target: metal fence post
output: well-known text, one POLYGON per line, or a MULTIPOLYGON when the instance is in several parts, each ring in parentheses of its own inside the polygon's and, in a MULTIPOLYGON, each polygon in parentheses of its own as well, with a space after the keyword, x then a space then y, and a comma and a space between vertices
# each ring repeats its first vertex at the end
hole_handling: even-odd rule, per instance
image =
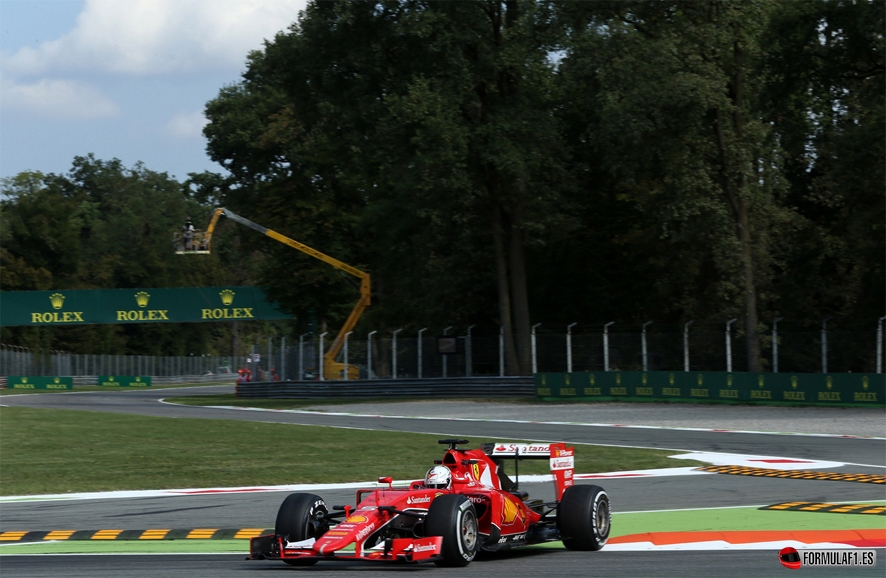
POLYGON ((472 336, 471 332, 472 328, 476 326, 476 323, 468 326, 467 330, 466 347, 466 376, 472 376, 472 336))
POLYGON ((418 331, 417 357, 418 375, 419 380, 423 378, 423 372, 422 349, 422 333, 427 330, 427 328, 423 328, 418 331))
POLYGON ((615 323, 613 322, 609 322, 604 325, 603 339, 604 345, 604 371, 608 372, 610 368, 609 361, 609 349, 608 328, 615 323))
POLYGON ((318 351, 320 381, 325 381, 326 377, 325 375, 324 356, 324 345, 323 347, 324 336, 328 334, 328 332, 324 332, 319 335, 319 353, 318 351))
POLYGON ((504 360, 504 337, 505 325, 500 326, 499 345, 499 376, 503 377, 505 373, 504 360))
MULTIPOLYGON (((443 355, 442 366, 442 377, 448 377, 448 355, 443 355)), ((452 329, 452 326, 447 326, 443 331, 443 336, 447 336, 449 330, 452 329)))
POLYGON ((285 373, 286 365, 286 359, 285 346, 286 338, 284 335, 281 339, 280 354, 280 361, 281 369, 278 374, 282 380, 286 380, 286 371, 285 373))
POLYGON ((777 326, 778 322, 784 318, 782 317, 778 317, 773 321, 772 332, 772 365, 773 373, 779 373, 778 345, 778 341, 777 326))
POLYGON ((402 331, 403 328, 393 331, 392 348, 392 378, 397 380, 397 334, 402 331))
POLYGON ((304 337, 310 334, 306 333, 299 336, 299 367, 298 371, 297 380, 302 380, 305 378, 304 363, 304 337))
POLYGON ((648 354, 646 334, 646 327, 654 322, 648 321, 642 325, 641 341, 642 361, 642 366, 644 372, 648 371, 648 354))
POLYGON ((367 379, 373 379, 372 358, 372 336, 378 332, 374 330, 368 333, 367 340, 367 379))
POLYGON ((573 326, 577 325, 577 322, 568 325, 567 328, 566 343, 567 341, 567 373, 572 373, 572 335, 571 331, 573 326))
POLYGON ((833 316, 830 316, 823 320, 821 334, 821 345, 822 367, 822 373, 827 375, 828 371, 828 362, 827 355, 828 351, 827 340, 827 322, 833 318, 833 316))
POLYGON ((877 335, 877 373, 883 373, 883 321, 886 320, 886 316, 879 318, 878 322, 877 335))
POLYGON ((684 356, 684 372, 690 372, 689 346, 689 327, 695 320, 691 320, 684 324, 683 342, 684 356))
POLYGON ((348 370, 349 360, 348 353, 349 355, 349 337, 352 332, 351 330, 345 334, 344 339, 344 371, 343 380, 349 380, 348 370))
POLYGON ((725 335, 726 346, 727 368, 727 372, 732 372, 732 361, 731 338, 731 325, 738 320, 737 319, 733 319, 729 321, 728 320, 725 335))
POLYGON ((531 346, 532 366, 532 370, 533 374, 537 373, 537 353, 536 332, 536 328, 542 324, 538 323, 531 326, 531 346))

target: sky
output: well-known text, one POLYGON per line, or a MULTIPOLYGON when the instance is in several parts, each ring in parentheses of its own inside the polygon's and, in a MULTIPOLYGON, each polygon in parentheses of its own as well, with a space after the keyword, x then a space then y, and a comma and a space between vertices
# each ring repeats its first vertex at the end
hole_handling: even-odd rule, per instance
POLYGON ((69 171, 74 157, 92 153, 100 160, 120 159, 127 168, 143 161, 146 168, 184 181, 190 172, 224 172, 221 166, 208 159, 202 134, 204 105, 218 94, 221 88, 239 81, 249 51, 262 49, 264 42, 294 23, 308 0, 0 0, 0 177, 11 177, 23 171, 63 174, 69 171))

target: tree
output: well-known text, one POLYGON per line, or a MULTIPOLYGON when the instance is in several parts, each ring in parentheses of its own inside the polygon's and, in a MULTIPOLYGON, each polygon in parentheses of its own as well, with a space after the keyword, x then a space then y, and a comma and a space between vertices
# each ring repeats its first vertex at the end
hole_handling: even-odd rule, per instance
MULTIPOLYGON (((298 231, 299 239, 351 263, 370 263, 384 303, 385 292, 398 300, 387 309, 390 318, 416 319, 422 313, 403 304, 454 301, 452 289, 469 283, 448 281, 454 271, 472 262, 471 284, 495 278, 499 324, 505 326, 509 372, 524 373, 529 363, 529 314, 525 246, 531 238, 543 238, 550 223, 559 220, 557 181, 565 155, 555 116, 550 114, 555 89, 548 34, 550 15, 543 4, 487 0, 455 3, 417 2, 346 2, 310 4, 297 25, 268 44, 263 52, 252 54, 241 84, 226 89, 207 106, 209 154, 232 172, 231 203, 251 198, 270 210, 266 219, 280 219, 280 207, 287 206, 287 230, 298 231), (414 274, 402 275, 403 264, 391 258, 409 253, 414 274), (477 257, 487 255, 494 277, 480 272, 477 257), (418 287, 430 289, 428 299, 405 298, 418 287), (335 224, 327 235, 320 235, 319 223, 335 224), (302 213, 301 209, 327 208, 322 215, 302 213)), ((264 277, 271 290, 305 304, 290 283, 264 277)), ((466 311, 483 314, 482 300, 466 311)), ((326 283, 316 289, 332 295, 326 283)), ((328 311, 332 303, 314 302, 328 311)))
POLYGON ((700 301, 695 290, 695 304, 671 297, 672 303, 687 305, 689 315, 713 308, 721 314, 737 307, 743 312, 749 371, 761 371, 759 327, 759 287, 769 274, 771 230, 784 217, 778 202, 783 185, 779 174, 780 152, 771 131, 762 118, 758 97, 763 78, 758 72, 759 38, 773 8, 769 2, 706 2, 678 3, 649 1, 591 7, 587 13, 568 12, 578 40, 572 44, 563 66, 566 81, 595 87, 590 99, 594 113, 584 135, 621 195, 631 198, 641 212, 651 216, 659 237, 673 248, 701 243, 710 253, 696 250, 686 251, 689 260, 680 264, 685 286, 693 287, 706 267, 703 262, 710 256, 717 275, 716 299, 700 301))

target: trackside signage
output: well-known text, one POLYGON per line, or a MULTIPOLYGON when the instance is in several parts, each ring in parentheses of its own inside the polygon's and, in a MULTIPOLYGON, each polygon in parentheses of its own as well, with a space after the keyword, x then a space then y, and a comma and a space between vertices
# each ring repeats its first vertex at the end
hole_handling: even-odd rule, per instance
POLYGON ((98 376, 98 385, 106 387, 150 387, 152 383, 150 376, 98 376))
POLYGON ((611 371, 606 372, 540 373, 535 375, 536 396, 543 399, 652 401, 717 402, 820 405, 863 405, 883 407, 886 403, 886 374, 759 373, 717 372, 671 372, 611 371))
POLYGON ((8 376, 7 381, 7 385, 8 389, 27 390, 73 390, 73 377, 63 377, 55 376, 51 377, 41 376, 8 376))
POLYGON ((146 323, 167 323, 285 319, 292 318, 269 302, 261 289, 254 287, 236 287, 225 287, 137 289, 1 292, 0 297, 0 318, 3 326, 29 326, 146 323))

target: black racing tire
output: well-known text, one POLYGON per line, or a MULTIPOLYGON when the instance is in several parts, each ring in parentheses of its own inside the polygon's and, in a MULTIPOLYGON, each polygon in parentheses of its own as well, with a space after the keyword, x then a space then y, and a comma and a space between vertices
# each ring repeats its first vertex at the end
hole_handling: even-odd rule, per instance
POLYGON ((566 489, 559 504, 557 514, 557 526, 560 532, 562 541, 568 550, 593 551, 600 550, 606 543, 609 537, 611 522, 611 510, 608 496, 604 490, 598 486, 592 485, 576 485, 566 489))
POLYGON ((432 502, 424 523, 424 532, 426 536, 443 536, 441 552, 442 559, 435 562, 438 566, 453 567, 465 567, 475 558, 479 549, 479 526, 475 508, 468 498, 462 495, 450 495, 439 496, 432 502))
MULTIPOLYGON (((306 493, 293 493, 288 496, 279 508, 275 524, 275 534, 282 536, 290 542, 296 542, 313 538, 317 539, 329 529, 328 520, 328 508, 324 500, 317 495, 306 493)), ((310 566, 316 564, 317 560, 282 560, 288 564, 294 566, 310 566)))

